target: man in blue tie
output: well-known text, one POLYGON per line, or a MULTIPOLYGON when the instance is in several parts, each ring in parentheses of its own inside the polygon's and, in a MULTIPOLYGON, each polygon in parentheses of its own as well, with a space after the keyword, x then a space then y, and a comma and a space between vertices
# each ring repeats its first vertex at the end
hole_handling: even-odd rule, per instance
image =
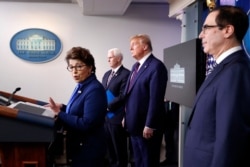
POLYGON ((200 87, 195 99, 192 113, 188 124, 185 138, 183 162, 183 167, 245 167, 250 166, 250 161, 249 157, 250 153, 250 85, 250 59, 242 48, 242 41, 249 27, 249 20, 247 14, 240 8, 232 6, 220 6, 209 13, 204 23, 201 31, 199 37, 202 41, 203 49, 206 54, 212 55, 216 61, 217 65, 200 87))

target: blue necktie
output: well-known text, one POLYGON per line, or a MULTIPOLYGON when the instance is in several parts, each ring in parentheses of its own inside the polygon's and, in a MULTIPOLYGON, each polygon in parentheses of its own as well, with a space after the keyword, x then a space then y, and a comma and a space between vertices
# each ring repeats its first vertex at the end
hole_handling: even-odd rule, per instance
POLYGON ((217 64, 214 58, 212 57, 214 56, 208 55, 207 55, 206 70, 206 76, 208 76, 213 70, 216 66, 217 64))
POLYGON ((71 106, 73 102, 76 98, 79 93, 80 84, 78 84, 75 88, 69 101, 66 108, 66 113, 69 113, 71 106))

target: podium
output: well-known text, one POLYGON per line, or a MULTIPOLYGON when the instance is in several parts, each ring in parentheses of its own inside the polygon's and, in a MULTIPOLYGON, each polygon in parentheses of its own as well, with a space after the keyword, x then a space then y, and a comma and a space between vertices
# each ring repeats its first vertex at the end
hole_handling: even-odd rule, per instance
MULTIPOLYGON (((2 167, 48 167, 48 149, 50 145, 54 139, 54 118, 43 116, 36 113, 32 113, 20 110, 6 106, 0 106, 0 156, 2 163, 2 167)), ((17 101, 21 101, 28 102, 36 104, 43 103, 33 99, 14 95, 13 98, 17 101)), ((9 97, 11 94, 4 92, 0 91, 1 96, 9 97)))

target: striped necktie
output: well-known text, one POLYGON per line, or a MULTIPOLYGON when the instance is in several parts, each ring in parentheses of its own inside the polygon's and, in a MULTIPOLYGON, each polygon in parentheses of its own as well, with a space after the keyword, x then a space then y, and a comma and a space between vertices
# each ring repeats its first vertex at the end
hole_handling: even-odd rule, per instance
POLYGON ((114 72, 113 69, 109 76, 107 81, 107 85, 108 85, 115 74, 115 70, 114 72))
POLYGON ((214 56, 208 55, 207 55, 206 70, 206 76, 208 76, 213 70, 217 65, 217 64, 214 58, 212 57, 214 56))

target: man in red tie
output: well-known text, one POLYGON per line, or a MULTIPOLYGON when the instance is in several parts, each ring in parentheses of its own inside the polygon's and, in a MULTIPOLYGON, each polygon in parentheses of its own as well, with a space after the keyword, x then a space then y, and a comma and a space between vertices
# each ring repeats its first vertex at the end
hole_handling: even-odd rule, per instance
MULTIPOLYGON (((164 122, 165 124, 165 106, 164 99, 167 82, 168 77, 167 70, 163 62, 156 58, 152 53, 152 48, 151 41, 148 35, 142 34, 144 35, 136 35, 131 38, 130 43, 130 50, 132 55, 140 65, 137 70, 137 74, 133 77, 134 72, 131 72, 130 78, 132 77, 134 78, 129 90, 130 81, 127 82, 126 91, 126 101, 125 108, 126 106, 125 122, 124 126, 125 126, 131 138, 131 143, 132 143, 134 159, 136 167, 159 167, 160 154, 160 150, 162 141, 163 133, 165 129, 164 122)), ((135 69, 136 63, 133 67, 133 71, 135 69)))

